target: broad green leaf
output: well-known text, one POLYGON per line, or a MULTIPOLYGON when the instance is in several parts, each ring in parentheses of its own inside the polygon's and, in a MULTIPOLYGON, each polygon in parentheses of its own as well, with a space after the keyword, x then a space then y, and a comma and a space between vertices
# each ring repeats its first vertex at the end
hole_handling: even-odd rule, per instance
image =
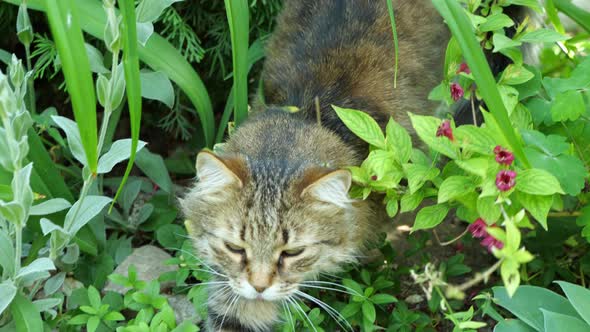
POLYGON ((394 296, 387 294, 375 294, 377 295, 373 295, 370 299, 373 303, 378 304, 386 304, 398 302, 397 298, 394 297, 394 296))
POLYGON ((187 236, 185 229, 179 225, 174 224, 170 224, 159 228, 156 232, 156 238, 158 242, 162 247, 170 249, 179 248, 181 247, 183 242, 187 236))
POLYGON ((3 314, 6 309, 9 306, 16 295, 17 291, 17 289, 12 280, 6 280, 1 283, 0 284, 0 315, 3 314))
POLYGON ((492 155, 494 147, 500 143, 488 128, 477 127, 473 125, 463 125, 456 128, 456 137, 461 143, 461 148, 468 152, 474 152, 486 155, 492 155))
POLYGON ((88 287, 88 296, 90 303, 91 307, 98 310, 100 308, 101 304, 101 298, 100 294, 96 288, 91 285, 91 286, 88 287))
POLYGON ((435 227, 441 223, 449 212, 449 206, 445 204, 439 204, 422 208, 418 213, 413 227, 412 228, 412 232, 423 229, 430 229, 435 227))
POLYGON ((100 213, 105 206, 111 201, 111 198, 100 196, 94 196, 90 195, 85 197, 82 201, 77 201, 70 209, 66 215, 64 223, 64 228, 72 237, 85 225, 93 218, 100 213))
POLYGON ((507 319, 499 322, 494 328, 493 332, 535 332, 535 330, 520 320, 516 319, 507 319))
POLYGON ((479 197, 476 204, 477 208, 477 211, 481 218, 483 218, 486 222, 491 223, 495 223, 499 218, 501 214, 501 210, 499 205, 495 203, 497 197, 479 197))
POLYGON ((28 275, 40 272, 43 272, 56 269, 51 259, 44 257, 38 258, 34 261, 20 270, 15 278, 23 278, 28 275))
POLYGON ((546 196, 532 195, 521 192, 518 192, 517 195, 518 200, 523 206, 542 226, 547 231, 547 216, 550 210, 553 203, 553 196, 550 195, 546 196))
POLYGON ((550 43, 567 40, 569 37, 560 34, 556 31, 548 29, 538 29, 527 32, 518 38, 518 41, 532 43, 550 43))
POLYGON ((374 322, 376 318, 376 311, 374 306, 373 303, 372 303, 368 301, 364 301, 362 305, 362 310, 363 316, 366 320, 370 322, 374 322))
POLYGON ((336 112, 338 116, 350 131, 366 142, 381 149, 386 149, 385 138, 382 129, 372 117, 366 113, 361 111, 341 108, 333 105, 332 107, 336 112))
POLYGON ((558 283, 571 303, 578 313, 590 327, 590 290, 584 287, 574 284, 563 281, 558 281, 555 283, 558 283))
POLYGON ((141 0, 137 8, 137 22, 154 22, 159 18, 163 11, 174 3, 183 0, 141 0))
POLYGON ((10 306, 10 310, 14 321, 16 326, 16 332, 21 332, 44 331, 43 327, 43 323, 41 319, 40 313, 31 301, 18 292, 10 306))
POLYGON ((543 85, 551 98, 555 98, 559 93, 576 90, 587 89, 590 85, 590 57, 586 57, 581 63, 577 65, 568 78, 557 78, 547 77, 543 78, 543 85))
POLYGON ((435 151, 443 154, 453 159, 457 159, 457 152, 453 144, 448 138, 443 136, 439 137, 436 137, 437 131, 443 120, 429 116, 422 116, 408 113, 413 127, 420 139, 429 147, 435 151))
POLYGON ((578 91, 571 90, 559 94, 556 96, 551 107, 551 112, 552 120, 558 122, 571 121, 575 121, 582 115, 586 112, 586 106, 582 94, 578 91))
POLYGON ((522 43, 518 41, 513 40, 505 36, 504 34, 496 32, 493 36, 493 41, 494 47, 493 52, 498 52, 502 50, 514 47, 519 47, 522 43))
POLYGON ((175 95, 174 90, 169 78, 162 72, 142 71, 140 72, 141 88, 141 94, 143 98, 160 101, 170 108, 173 108, 175 99, 175 95))
POLYGON ((524 170, 517 173, 516 182, 516 190, 529 194, 536 195, 552 195, 556 193, 564 194, 558 181, 551 173, 541 169, 527 169, 529 170, 524 170))
POLYGON ((419 164, 404 164, 403 167, 404 172, 408 180, 408 184, 410 191, 412 194, 419 190, 427 181, 431 181, 439 175, 439 170, 433 166, 426 166, 419 164))
POLYGON ((544 331, 544 319, 540 308, 550 311, 579 318, 576 311, 567 299, 547 289, 534 286, 523 285, 519 287, 511 299, 507 293, 505 287, 494 287, 493 290, 497 304, 504 308, 533 328, 538 331, 544 331))
POLYGON ((97 329, 100 323, 100 318, 96 316, 92 316, 88 319, 87 324, 87 332, 95 332, 97 329))
POLYGON ((67 140, 70 150, 76 159, 83 165, 88 165, 86 156, 82 142, 78 126, 75 122, 70 119, 60 116, 51 116, 52 120, 66 133, 67 140))
POLYGON ((520 66, 511 64, 504 70, 502 74, 500 79, 499 84, 513 85, 517 85, 522 84, 530 80, 534 77, 534 74, 526 69, 524 66, 520 66))
POLYGON ((87 43, 84 44, 90 65, 90 69, 92 72, 102 74, 109 73, 109 71, 104 65, 104 61, 103 56, 98 49, 91 45, 87 43))
POLYGON ((400 201, 400 212, 402 213, 415 210, 420 204, 424 198, 424 191, 422 190, 417 190, 417 191, 413 193, 409 192, 406 192, 402 197, 400 201))
POLYGON ((45 294, 48 296, 53 294, 59 290, 62 286, 65 280, 66 274, 65 272, 60 272, 54 275, 46 281, 43 289, 45 294))
POLYGON ((70 203, 64 199, 60 198, 51 199, 31 207, 30 215, 46 215, 61 211, 71 207, 70 203))
POLYGON ((226 15, 229 27, 232 50, 233 90, 234 88, 234 118, 236 125, 240 125, 247 117, 248 113, 248 60, 247 56, 249 45, 249 33, 250 29, 249 14, 249 5, 247 0, 225 0, 226 15))
POLYGON ((446 179, 442 183, 439 188, 438 197, 438 204, 443 203, 456 198, 467 194, 473 191, 476 187, 476 182, 472 179, 468 177, 464 176, 451 176, 446 179))
POLYGON ((590 330, 590 326, 586 323, 578 318, 549 311, 545 310, 543 308, 539 309, 543 312, 544 322, 544 331, 557 331, 580 332, 586 332, 590 330))
POLYGON ((488 167, 489 163, 489 159, 485 158, 472 158, 465 160, 456 160, 455 163, 462 169, 472 174, 485 178, 487 175, 488 167))
POLYGON ((13 276, 15 267, 14 265, 15 263, 14 256, 15 258, 15 252, 12 239, 8 235, 6 229, 0 229, 0 267, 2 267, 3 273, 5 275, 13 276))
MULTIPOLYGON (((129 158, 131 153, 132 141, 131 139, 122 139, 114 142, 111 146, 108 152, 101 156, 98 163, 97 173, 100 174, 108 173, 112 170, 114 166, 123 161, 129 158)), ((138 153, 147 143, 139 140, 136 150, 138 153)))
POLYGON ((412 151, 412 145, 411 138, 406 129, 400 125, 391 117, 386 128, 386 137, 387 145, 394 153, 396 159, 400 165, 408 162, 410 158, 412 151))
POLYGON ((496 13, 498 14, 493 14, 487 17, 485 22, 480 25, 478 29, 482 32, 495 31, 506 27, 510 27, 514 25, 513 21, 510 17, 505 14, 501 13, 496 13))

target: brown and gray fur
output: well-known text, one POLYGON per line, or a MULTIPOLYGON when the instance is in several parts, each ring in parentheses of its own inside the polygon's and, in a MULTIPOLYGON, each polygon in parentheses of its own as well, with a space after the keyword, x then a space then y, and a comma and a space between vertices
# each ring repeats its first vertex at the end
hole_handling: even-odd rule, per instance
POLYGON ((254 114, 229 138, 222 154, 203 152, 197 156, 198 182, 180 202, 187 219, 187 227, 197 254, 219 283, 210 285, 208 331, 270 331, 278 319, 283 303, 299 289, 306 291, 304 281, 316 278, 322 273, 336 273, 343 264, 353 262, 380 222, 381 211, 370 202, 351 200, 348 196, 351 178, 344 166, 359 165, 368 148, 345 128, 332 109, 331 105, 362 110, 370 114, 383 126, 390 116, 409 129, 408 113, 429 114, 433 107, 427 101, 427 95, 440 79, 448 31, 429 0, 394 0, 399 40, 399 76, 394 90, 394 51, 391 27, 385 0, 287 0, 278 21, 277 28, 267 47, 267 56, 262 77, 266 105, 254 102, 254 114), (301 111, 292 114, 279 109, 284 106, 297 106, 301 111), (316 122, 316 97, 320 103, 321 125, 316 122))

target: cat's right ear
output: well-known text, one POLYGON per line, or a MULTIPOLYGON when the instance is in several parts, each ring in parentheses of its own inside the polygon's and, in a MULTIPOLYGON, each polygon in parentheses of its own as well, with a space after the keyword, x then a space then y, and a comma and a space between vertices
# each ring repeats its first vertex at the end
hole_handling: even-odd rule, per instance
POLYGON ((238 156, 222 157, 217 156, 209 151, 202 151, 197 156, 196 165, 197 175, 200 185, 210 189, 221 189, 230 186, 237 186, 238 188, 242 188, 246 179, 246 164, 244 159, 238 156))

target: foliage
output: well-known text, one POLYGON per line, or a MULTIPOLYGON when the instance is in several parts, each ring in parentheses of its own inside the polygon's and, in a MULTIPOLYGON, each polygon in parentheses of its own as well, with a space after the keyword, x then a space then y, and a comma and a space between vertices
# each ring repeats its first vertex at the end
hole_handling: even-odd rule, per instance
MULTIPOLYGON (((0 53, 0 62, 9 65, 0 75, 0 330, 35 331, 46 329, 65 331, 199 331, 192 321, 179 324, 169 297, 176 294, 191 300, 197 317, 206 317, 207 284, 213 271, 194 255, 174 202, 178 187, 194 175, 193 157, 197 149, 223 140, 227 130, 247 117, 247 92, 257 86, 258 62, 264 57, 264 41, 282 4, 279 0, 177 2, 170 0, 73 1, 7 0, 0 4, 0 30, 14 36, 0 53), (157 245, 174 255, 168 263, 178 268, 150 281, 140 280, 133 266, 125 276, 112 273, 136 248, 146 244, 157 245), (127 288, 124 294, 104 290, 107 281, 127 288), (180 143, 165 137, 159 126, 189 141, 180 143), (127 170, 120 164, 137 153, 127 170), (60 18, 73 12, 72 25, 60 18), (123 187, 132 165, 138 166, 123 187), (200 123, 193 121, 191 112, 198 115, 200 123)), ((442 103, 442 117, 408 114, 414 131, 410 133, 392 118, 384 131, 363 111, 333 107, 347 127, 370 145, 370 152, 360 167, 351 167, 354 183, 351 195, 360 200, 380 196, 390 217, 414 220, 405 240, 392 243, 383 237, 373 245, 374 259, 357 266, 347 266, 342 274, 306 282, 284 309, 280 331, 469 331, 495 326, 496 331, 550 331, 556 326, 588 330, 586 279, 590 276, 590 216, 588 187, 590 151, 589 103, 590 67, 587 13, 566 1, 511 1, 433 1, 454 35, 447 47, 442 83, 430 93, 430 99, 442 103), (507 5, 529 6, 532 11, 548 13, 547 26, 538 29, 531 14, 518 25, 507 14, 507 5), (473 125, 456 126, 450 117, 455 109, 472 104, 473 125), (520 46, 541 45, 539 65, 526 64, 520 46), (565 32, 557 11, 570 15, 583 29, 565 32), (485 59, 504 56, 508 66, 494 76, 485 59), (459 236, 449 235, 446 229, 458 230, 459 236)), ((403 72, 403 59, 392 53, 403 72)), ((392 23, 397 19, 389 6, 392 23)))

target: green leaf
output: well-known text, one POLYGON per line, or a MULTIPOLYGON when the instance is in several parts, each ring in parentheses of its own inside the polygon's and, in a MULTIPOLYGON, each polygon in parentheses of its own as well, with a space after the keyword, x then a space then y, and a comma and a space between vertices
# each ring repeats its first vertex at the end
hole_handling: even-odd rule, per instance
POLYGON ((584 320, 590 326, 590 290, 584 287, 563 281, 557 281, 556 283, 560 285, 560 286, 571 303, 578 313, 584 320))
POLYGON ((566 0, 553 0, 557 8, 562 12, 568 16, 581 26, 587 31, 590 32, 590 14, 589 12, 579 8, 570 1, 566 0))
POLYGON ((550 43, 567 40, 570 38, 560 34, 556 31, 548 29, 535 29, 535 30, 527 32, 519 37, 517 41, 532 43, 550 43))
POLYGON ((558 94, 555 98, 551 107, 551 112, 552 120, 557 122, 570 121, 575 121, 582 115, 586 112, 586 106, 582 95, 580 92, 571 90, 558 94))
POLYGON ((506 27, 510 27, 514 25, 513 20, 508 16, 502 13, 496 13, 498 14, 493 14, 487 17, 485 22, 480 25, 478 29, 482 32, 495 31, 506 27))
POLYGON ((64 223, 64 229, 72 236, 74 235, 93 218, 101 212, 102 210, 111 200, 110 198, 102 196, 95 196, 89 195, 82 199, 82 201, 77 201, 70 209, 66 215, 64 223))
POLYGON ((14 321, 16 326, 16 332, 22 332, 43 331, 43 323, 39 312, 31 301, 21 294, 17 293, 12 302, 10 306, 10 310, 14 321))
POLYGON ((439 188, 438 197, 438 204, 443 203, 465 195, 475 190, 476 186, 476 182, 471 178, 464 176, 451 176, 446 179, 442 183, 439 188))
POLYGON ((100 318, 96 316, 92 316, 88 319, 87 324, 87 332, 95 332, 98 327, 100 323, 100 318))
POLYGON ((29 275, 34 274, 39 272, 43 272, 56 269, 51 259, 44 257, 40 257, 42 258, 38 258, 28 265, 20 269, 16 277, 17 278, 23 278, 29 275))
POLYGON ((518 192, 517 196, 518 200, 523 206, 542 226, 547 231, 547 216, 550 210, 553 203, 553 196, 546 196, 532 195, 521 192, 518 192))
POLYGON ((411 138, 406 129, 390 118, 386 128, 386 139, 387 145, 391 151, 393 151, 396 159, 400 165, 408 162, 411 156, 412 150, 412 145, 411 138))
POLYGON ((455 163, 462 169, 472 174, 485 178, 487 175, 488 167, 489 163, 489 159, 485 158, 472 158, 465 160, 456 160, 455 163))
POLYGON ((463 52, 464 57, 474 77, 480 93, 486 105, 489 109, 498 124, 499 132, 504 140, 509 143, 508 147, 514 152, 516 159, 520 161, 525 167, 530 167, 519 139, 510 121, 508 113, 504 106, 494 78, 480 44, 476 38, 474 29, 461 5, 457 1, 433 0, 433 4, 445 20, 453 35, 457 40, 463 52))
POLYGON ((141 88, 141 94, 143 98, 160 101, 170 108, 173 108, 175 99, 174 90, 169 78, 165 73, 159 71, 157 72, 141 70, 140 74, 141 88))
POLYGON ((506 319, 499 322, 494 328, 494 332, 535 332, 535 330, 520 320, 516 319, 506 319))
POLYGON ((420 139, 429 147, 435 151, 443 154, 452 159, 457 159, 457 152, 453 144, 448 138, 443 136, 439 137, 436 137, 437 131, 443 120, 429 116, 422 116, 408 113, 413 127, 420 139))
POLYGON ((499 83, 509 85, 517 85, 522 84, 529 81, 534 78, 534 74, 526 69, 524 66, 511 64, 504 70, 500 79, 499 83))
POLYGON ((234 118, 236 125, 240 125, 246 118, 248 114, 248 60, 247 56, 249 44, 249 8, 247 0, 224 0, 229 27, 232 49, 234 105, 235 109, 234 118))
POLYGON ((8 229, 0 229, 0 266, 2 269, 4 274, 9 275, 14 275, 15 263, 15 252, 12 239, 8 234, 8 229))
POLYGON ((93 82, 90 70, 90 66, 82 33, 79 23, 79 17, 76 6, 73 0, 46 0, 47 15, 52 34, 60 58, 62 69, 72 104, 74 115, 80 131, 81 142, 89 168, 92 172, 96 171, 98 162, 97 143, 96 101, 93 82))
POLYGON ((391 295, 387 294, 374 294, 370 299, 373 303, 378 304, 387 304, 394 303, 398 302, 397 298, 391 295))
POLYGON ((497 222, 501 214, 501 210, 499 205, 495 203, 496 197, 491 196, 489 197, 482 197, 478 198, 477 203, 477 211, 481 218, 485 219, 489 223, 497 222))
POLYGON ((546 171, 541 169, 531 169, 527 170, 524 170, 517 173, 516 182, 516 190, 533 195, 552 195, 556 193, 564 194, 558 181, 553 175, 546 171))
POLYGON ((372 303, 368 301, 364 301, 362 305, 362 310, 363 316, 366 320, 370 322, 374 322, 376 318, 376 311, 374 306, 373 303, 372 303))
POLYGON ((71 207, 70 203, 64 199, 60 198, 51 199, 31 207, 30 215, 46 215, 61 211, 71 207))
POLYGON ((449 206, 445 204, 436 204, 438 205, 429 206, 422 209, 418 212, 414 225, 412 228, 412 232, 423 229, 430 229, 435 227, 441 223, 449 212, 449 206))
POLYGON ((558 331, 579 332, 586 332, 590 330, 590 326, 583 321, 575 317, 570 316, 545 310, 542 308, 539 309, 543 312, 544 322, 544 331, 558 331))
POLYGON ((165 9, 171 6, 172 4, 182 0, 142 0, 139 4, 137 8, 137 22, 153 22, 157 20, 165 9))
POLYGON ((10 305, 17 293, 17 289, 12 280, 4 280, 0 285, 0 315, 3 314, 7 307, 10 305))
POLYGON ((492 133, 490 129, 486 127, 484 128, 471 125, 463 125, 456 128, 456 136, 461 144, 461 148, 467 152, 478 153, 486 155, 492 155, 494 147, 499 143, 492 133))
MULTIPOLYGON (((99 174, 103 174, 111 172, 114 166, 123 161, 129 158, 131 153, 132 141, 131 139, 122 139, 114 142, 111 146, 108 152, 107 152, 99 158, 97 173, 99 174)), ((139 141, 136 147, 136 152, 138 152, 148 143, 141 141, 139 141)))
POLYGON ((419 164, 404 164, 403 169, 405 173, 408 180, 408 184, 410 191, 412 194, 418 191, 427 181, 431 181, 439 175, 440 171, 433 166, 427 166, 419 164))
POLYGON ((103 319, 106 321, 121 321, 125 320, 125 318, 121 313, 117 312, 110 312, 104 316, 103 319))
POLYGON ((101 305, 101 299, 100 294, 96 288, 91 285, 91 286, 88 287, 88 296, 91 306, 95 309, 99 309, 101 305))
POLYGON ((515 41, 505 36, 504 34, 496 32, 493 36, 493 41, 494 47, 493 52, 495 53, 508 48, 517 47, 523 44, 519 41, 515 41))
POLYGON ((504 308, 513 314, 518 318, 538 331, 544 331, 544 320, 543 315, 539 308, 569 316, 578 317, 577 313, 567 299, 547 289, 535 286, 521 285, 512 298, 509 297, 504 287, 494 287, 493 290, 497 304, 504 308))
POLYGON ((135 162, 137 166, 140 170, 163 190, 168 193, 172 193, 172 180, 164 162, 164 160, 161 156, 151 152, 147 148, 144 148, 137 154, 137 158, 135 162))
POLYGON ((384 136, 381 128, 371 116, 364 112, 356 110, 342 108, 332 105, 338 116, 350 131, 366 142, 381 149, 386 149, 385 137, 384 136))
POLYGON ((172 249, 180 248, 187 235, 187 234, 184 228, 178 225, 174 224, 170 224, 159 228, 156 232, 156 238, 159 243, 165 248, 172 249))
POLYGON ((424 198, 424 191, 422 190, 417 190, 417 191, 413 193, 409 192, 406 192, 402 197, 400 201, 400 212, 402 213, 414 210, 418 207, 424 198))

